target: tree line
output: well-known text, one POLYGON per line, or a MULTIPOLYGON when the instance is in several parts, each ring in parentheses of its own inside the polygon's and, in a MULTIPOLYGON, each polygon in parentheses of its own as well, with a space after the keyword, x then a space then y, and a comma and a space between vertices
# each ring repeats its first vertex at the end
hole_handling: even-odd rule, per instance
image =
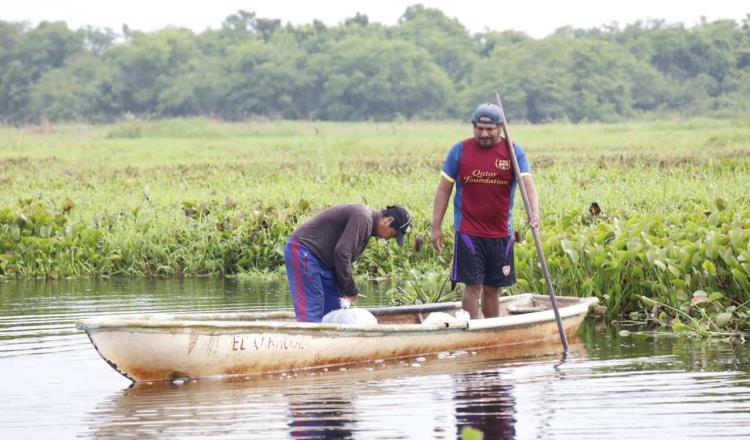
POLYGON ((18 124, 58 121, 108 122, 129 115, 146 118, 206 116, 230 120, 269 118, 335 120, 377 120, 466 118, 475 104, 491 99, 496 90, 502 93, 509 118, 537 123, 552 121, 613 121, 653 115, 733 116, 750 112, 750 14, 740 23, 730 20, 704 21, 693 27, 654 21, 587 29, 564 27, 540 40, 516 31, 470 33, 464 25, 436 9, 416 5, 408 7, 395 26, 384 26, 359 14, 333 27, 318 21, 296 26, 241 10, 225 19, 220 28, 197 33, 173 26, 149 33, 123 28, 121 33, 89 26, 71 31, 65 22, 42 22, 34 27, 26 23, 0 21, 0 122, 18 124))

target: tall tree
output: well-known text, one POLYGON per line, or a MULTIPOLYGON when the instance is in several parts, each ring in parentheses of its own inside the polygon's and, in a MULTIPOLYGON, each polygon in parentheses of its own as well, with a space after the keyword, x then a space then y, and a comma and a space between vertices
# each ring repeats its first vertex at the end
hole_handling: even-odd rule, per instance
POLYGON ((448 76, 455 84, 459 84, 472 70, 478 58, 471 35, 468 31, 458 20, 447 17, 441 10, 415 5, 407 8, 393 32, 394 38, 409 41, 427 50, 434 62, 444 70, 448 76))

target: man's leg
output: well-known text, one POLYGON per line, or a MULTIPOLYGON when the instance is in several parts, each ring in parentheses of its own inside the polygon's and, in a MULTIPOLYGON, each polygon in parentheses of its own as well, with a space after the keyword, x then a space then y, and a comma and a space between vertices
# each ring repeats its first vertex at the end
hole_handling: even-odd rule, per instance
POLYGON ((479 300, 482 289, 482 284, 467 284, 465 287, 463 300, 462 303, 462 308, 467 311, 470 315, 471 319, 477 319, 479 316, 478 312, 479 308, 479 300))
POLYGON ((451 276, 452 282, 461 282, 465 284, 464 294, 462 304, 462 308, 467 311, 472 319, 478 318, 479 312, 479 303, 482 287, 481 280, 483 277, 479 272, 479 266, 477 250, 470 235, 458 231, 455 236, 453 266, 451 276))
POLYGON ((295 312, 295 316, 298 321, 302 321, 306 320, 307 312, 307 297, 304 289, 303 272, 299 252, 300 244, 295 240, 290 239, 286 244, 285 249, 285 263, 288 282, 290 288, 290 292, 295 312))
POLYGON ((335 271, 331 269, 324 269, 321 273, 322 286, 324 299, 323 316, 334 310, 337 310, 341 308, 341 300, 342 292, 335 274, 335 271))
POLYGON ((482 300, 481 304, 482 312, 485 318, 497 317, 499 314, 499 287, 484 285, 482 288, 482 300))
POLYGON ((323 315, 324 295, 317 258, 304 246, 295 240, 289 240, 285 248, 285 260, 290 290, 295 312, 296 320, 300 322, 320 322, 323 315))
POLYGON ((480 253, 483 257, 484 266, 483 267, 485 274, 481 298, 481 304, 482 312, 485 318, 495 317, 499 315, 499 288, 511 285, 514 281, 514 276, 512 272, 512 241, 507 238, 501 238, 499 239, 483 239, 479 244, 480 253))

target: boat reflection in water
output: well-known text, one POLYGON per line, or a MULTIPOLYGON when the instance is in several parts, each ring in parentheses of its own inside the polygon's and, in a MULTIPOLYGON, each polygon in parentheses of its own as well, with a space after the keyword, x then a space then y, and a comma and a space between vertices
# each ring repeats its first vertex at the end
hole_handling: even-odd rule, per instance
MULTIPOLYGON (((485 438, 514 439, 516 414, 513 386, 506 372, 520 366, 532 364, 550 366, 560 361, 560 344, 546 344, 539 346, 507 347, 477 351, 448 352, 406 359, 367 362, 353 367, 259 376, 220 381, 203 380, 177 384, 166 382, 138 383, 102 402, 87 417, 95 437, 178 438, 201 437, 226 438, 356 438, 374 436, 380 438, 456 438, 464 426, 472 426, 485 432, 485 438)), ((574 337, 571 341, 572 352, 584 350, 574 337)))

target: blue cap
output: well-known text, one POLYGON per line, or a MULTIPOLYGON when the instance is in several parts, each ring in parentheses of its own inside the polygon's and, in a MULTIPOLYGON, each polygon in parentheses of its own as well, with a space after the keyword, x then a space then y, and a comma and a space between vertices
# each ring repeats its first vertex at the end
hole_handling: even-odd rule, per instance
POLYGON ((485 103, 478 106, 475 110, 473 114, 472 121, 471 119, 472 124, 483 123, 499 125, 503 122, 500 109, 497 105, 489 103, 485 103))

